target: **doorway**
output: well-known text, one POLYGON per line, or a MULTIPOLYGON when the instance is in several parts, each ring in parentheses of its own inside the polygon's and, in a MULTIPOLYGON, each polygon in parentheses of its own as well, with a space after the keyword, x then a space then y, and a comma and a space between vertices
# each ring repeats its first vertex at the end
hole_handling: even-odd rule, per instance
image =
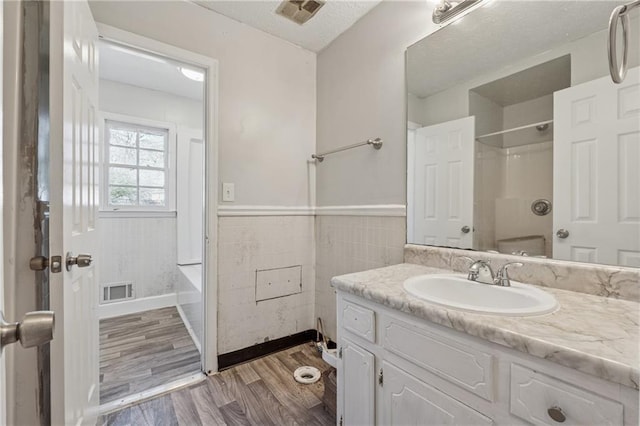
POLYGON ((111 41, 101 40, 98 44, 99 58, 99 106, 102 141, 100 190, 101 198, 97 227, 100 233, 99 297, 100 397, 101 411, 107 411, 166 390, 176 383, 201 377, 203 369, 204 324, 205 220, 205 186, 206 70, 174 59, 111 41))

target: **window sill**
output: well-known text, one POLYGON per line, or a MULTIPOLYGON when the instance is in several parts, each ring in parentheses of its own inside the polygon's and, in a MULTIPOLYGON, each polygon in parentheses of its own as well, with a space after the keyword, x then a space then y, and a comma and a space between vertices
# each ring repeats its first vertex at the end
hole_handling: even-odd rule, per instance
POLYGON ((147 211, 125 210, 105 210, 98 213, 99 218, 116 218, 120 219, 131 218, 176 218, 177 216, 176 211, 147 211))

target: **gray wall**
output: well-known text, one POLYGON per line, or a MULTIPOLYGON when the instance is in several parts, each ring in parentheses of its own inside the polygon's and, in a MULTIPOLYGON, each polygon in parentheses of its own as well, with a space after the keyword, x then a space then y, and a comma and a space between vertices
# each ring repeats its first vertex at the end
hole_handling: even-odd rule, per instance
POLYGON ((385 142, 380 152, 364 147, 333 155, 317 166, 317 206, 388 204, 404 204, 406 197, 406 138, 405 51, 407 47, 431 32, 436 27, 431 22, 432 4, 425 1, 415 2, 393 2, 381 3, 321 52, 317 59, 317 148, 320 152, 380 136, 385 142))
POLYGON ((236 205, 297 206, 309 205, 313 194, 308 161, 315 148, 316 99, 315 94, 316 54, 189 2, 181 1, 92 1, 90 5, 96 21, 204 55, 219 60, 219 109, 218 113, 219 161, 219 182, 235 182, 236 205))

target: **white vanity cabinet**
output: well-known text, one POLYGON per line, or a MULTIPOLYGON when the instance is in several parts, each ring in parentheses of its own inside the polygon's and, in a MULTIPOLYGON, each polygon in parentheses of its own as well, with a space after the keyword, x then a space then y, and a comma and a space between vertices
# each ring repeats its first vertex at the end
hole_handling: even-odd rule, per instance
POLYGON ((346 399, 342 413, 345 424, 362 425, 371 425, 375 423, 375 372, 374 355, 361 347, 345 338, 342 341, 340 352, 342 371, 338 381, 343 383, 343 394, 346 399))
POLYGON ((638 425, 638 391, 610 382, 495 344, 465 334, 403 313, 339 290, 337 303, 339 356, 338 375, 338 425, 516 425, 521 424, 564 425, 638 425))

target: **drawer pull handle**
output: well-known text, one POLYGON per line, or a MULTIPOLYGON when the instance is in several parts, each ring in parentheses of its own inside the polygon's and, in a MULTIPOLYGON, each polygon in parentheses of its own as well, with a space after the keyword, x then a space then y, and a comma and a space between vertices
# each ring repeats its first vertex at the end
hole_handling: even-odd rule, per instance
POLYGON ((563 411, 560 407, 555 406, 548 409, 548 415, 555 421, 561 423, 565 421, 566 420, 566 416, 563 411))

